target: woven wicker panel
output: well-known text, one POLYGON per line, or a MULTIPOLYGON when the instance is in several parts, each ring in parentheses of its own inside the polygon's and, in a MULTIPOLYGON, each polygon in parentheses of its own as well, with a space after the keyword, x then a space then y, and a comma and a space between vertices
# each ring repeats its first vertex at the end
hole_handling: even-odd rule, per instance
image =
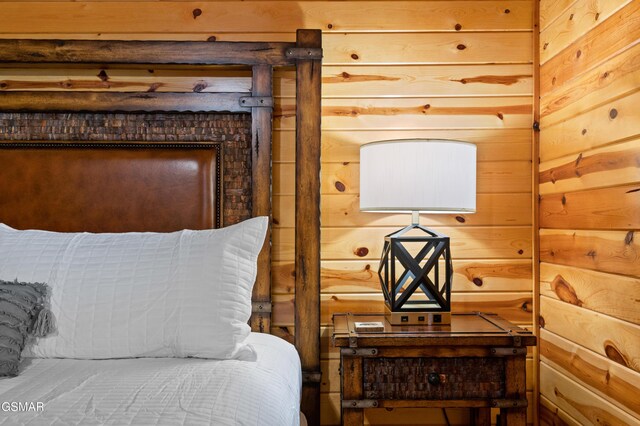
POLYGON ((30 141, 51 142, 146 143, 184 143, 217 142, 223 144, 223 223, 226 226, 251 217, 251 114, 197 113, 83 113, 76 112, 60 113, 0 112, 0 141, 26 142, 30 141))
POLYGON ((504 371, 504 359, 500 358, 364 358, 363 366, 364 370, 364 399, 394 399, 398 400, 441 399, 498 398, 504 397, 505 382, 504 371), (446 376, 446 380, 438 385, 432 385, 427 382, 428 373, 435 373, 446 376))

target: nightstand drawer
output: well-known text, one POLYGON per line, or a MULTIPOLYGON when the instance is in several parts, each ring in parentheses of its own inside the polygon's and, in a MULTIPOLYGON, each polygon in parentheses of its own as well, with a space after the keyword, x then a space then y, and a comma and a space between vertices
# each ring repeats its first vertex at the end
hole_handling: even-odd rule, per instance
POLYGON ((363 390, 365 399, 408 400, 454 400, 484 398, 503 398, 505 394, 505 359, 500 357, 429 358, 363 358, 363 390))

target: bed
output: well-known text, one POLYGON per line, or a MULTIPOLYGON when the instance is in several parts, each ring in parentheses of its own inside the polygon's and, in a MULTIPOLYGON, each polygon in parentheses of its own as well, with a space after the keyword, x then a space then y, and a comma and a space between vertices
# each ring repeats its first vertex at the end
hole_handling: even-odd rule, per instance
POLYGON ((0 40, 0 62, 15 67, 39 67, 50 64, 93 64, 108 73, 110 66, 214 67, 212 72, 250 74, 250 89, 236 92, 220 90, 204 93, 197 87, 190 93, 57 90, 13 90, 4 83, 0 100, 0 222, 18 230, 41 229, 63 233, 104 233, 157 232, 170 234, 184 229, 201 230, 238 226, 262 216, 271 217, 271 151, 273 106, 272 79, 274 67, 296 67, 295 331, 271 326, 271 220, 267 220, 266 237, 257 250, 255 286, 249 303, 251 332, 245 339, 255 351, 255 359, 209 359, 197 356, 141 356, 125 357, 120 353, 96 357, 93 352, 47 352, 56 356, 39 357, 29 351, 17 377, 0 379, 0 403, 44 402, 44 408, 6 405, 1 424, 299 424, 301 409, 310 424, 319 424, 319 231, 320 80, 321 46, 319 30, 298 30, 296 42, 183 42, 0 40))
POLYGON ((11 411, 11 407, 6 407, 0 421, 2 425, 26 424, 93 425, 141 425, 146 424, 169 425, 181 424, 190 425, 299 425, 300 388, 301 380, 299 359, 293 346, 274 336, 261 333, 252 333, 247 340, 258 350, 257 362, 187 358, 152 358, 97 360, 59 359, 28 359, 21 374, 10 380, 0 378, 0 401, 37 404, 30 410, 11 411))

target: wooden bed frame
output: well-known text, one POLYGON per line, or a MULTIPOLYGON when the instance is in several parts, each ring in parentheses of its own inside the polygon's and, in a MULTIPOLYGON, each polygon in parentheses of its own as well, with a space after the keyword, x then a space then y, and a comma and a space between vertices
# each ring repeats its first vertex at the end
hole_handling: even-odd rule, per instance
MULTIPOLYGON (((320 140, 321 31, 317 30, 298 30, 296 43, 278 42, 213 42, 40 40, 0 40, 0 63, 24 66, 31 64, 91 64, 107 67, 111 64, 169 64, 177 66, 225 65, 250 67, 252 72, 251 93, 172 93, 150 92, 3 91, 0 84, 0 113, 26 114, 26 120, 41 120, 43 115, 61 113, 56 118, 71 119, 78 114, 106 113, 136 113, 155 114, 231 112, 251 114, 251 216, 271 215, 271 156, 273 100, 272 83, 273 68, 277 66, 294 66, 296 70, 295 277, 295 343, 301 358, 303 373, 302 410, 310 424, 319 424, 320 348, 320 303, 319 299, 320 261, 320 140)), ((65 214, 64 224, 49 221, 52 213, 27 202, 11 217, 28 218, 27 224, 53 223, 54 230, 83 230, 113 232, 142 227, 148 231, 165 231, 177 228, 199 228, 216 226, 216 217, 220 218, 219 191, 222 178, 219 174, 210 175, 207 170, 214 166, 220 172, 220 144, 209 141, 184 142, 179 140, 87 141, 43 137, 25 138, 18 136, 9 119, 0 128, 0 154, 15 160, 30 150, 54 151, 56 156, 41 160, 42 164, 82 164, 87 155, 113 160, 115 156, 124 165, 129 152, 143 153, 143 160, 163 164, 163 151, 182 152, 186 158, 177 159, 171 153, 169 167, 159 168, 160 186, 172 181, 175 161, 190 165, 197 164, 206 171, 185 178, 197 181, 205 176, 208 183, 197 191, 205 206, 195 205, 196 216, 177 217, 181 209, 174 209, 169 223, 156 219, 153 213, 163 211, 165 203, 178 203, 168 191, 140 213, 134 208, 128 208, 127 227, 122 228, 115 220, 105 220, 111 200, 101 201, 101 194, 85 201, 84 208, 93 208, 103 216, 65 214)), ((271 246, 269 237, 258 259, 258 273, 253 295, 252 330, 269 333, 271 325, 271 246)), ((55 205, 56 194, 46 203, 56 212, 70 212, 55 205)), ((28 179, 42 167, 31 164, 24 176, 28 179)), ((14 184, 8 180, 0 185, 13 188, 14 184)), ((0 199, 0 223, 4 221, 0 199)), ((134 166, 126 175, 136 174, 134 166)), ((15 168, 21 173, 23 164, 15 168)))

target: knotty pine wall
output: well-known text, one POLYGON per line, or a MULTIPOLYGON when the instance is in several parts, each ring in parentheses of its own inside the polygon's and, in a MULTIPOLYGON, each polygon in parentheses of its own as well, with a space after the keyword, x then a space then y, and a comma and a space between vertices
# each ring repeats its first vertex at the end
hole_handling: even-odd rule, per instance
POLYGON ((640 424, 640 247, 637 232, 640 228, 640 40, 640 2, 631 0, 540 0, 540 75, 541 115, 539 192, 540 254, 540 392, 542 424, 640 424))
MULTIPOLYGON (((383 303, 374 271, 385 234, 409 223, 409 216, 358 212, 359 145, 370 141, 393 138, 438 137, 466 140, 478 143, 478 213, 471 215, 422 217, 423 222, 451 236, 455 271, 453 310, 458 311, 492 311, 528 328, 533 322, 532 237, 532 44, 533 0, 393 1, 0 1, 0 37, 112 39, 217 40, 293 40, 296 28, 321 28, 324 32, 322 186, 322 423, 339 423, 339 356, 330 344, 332 312, 382 312, 383 303)), ((274 331, 285 336, 293 332, 293 273, 294 86, 293 73, 284 69, 275 74, 276 98, 274 152, 274 331)), ((165 91, 214 90, 218 82, 201 69, 184 76, 169 69, 106 70, 107 78, 96 68, 70 71, 5 69, 0 76, 0 90, 160 90, 165 91)), ((376 410, 368 411, 367 420, 375 424, 445 424, 441 410, 376 410)), ((466 410, 447 410, 452 424, 468 423, 466 410)), ((527 363, 529 391, 533 390, 533 359, 527 363)))

